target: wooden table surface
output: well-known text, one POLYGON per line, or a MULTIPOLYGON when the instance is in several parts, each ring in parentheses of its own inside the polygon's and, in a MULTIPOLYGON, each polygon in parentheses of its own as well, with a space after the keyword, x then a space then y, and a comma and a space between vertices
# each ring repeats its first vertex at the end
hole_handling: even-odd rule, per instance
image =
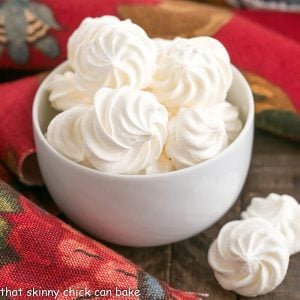
MULTIPOLYGON (((300 143, 295 143, 281 139, 266 133, 257 130, 255 134, 255 140, 252 163, 246 184, 239 198, 235 204, 225 216, 216 224, 202 233, 190 239, 170 245, 161 247, 145 248, 134 248, 114 246, 110 245, 113 248, 142 267, 148 272, 167 282, 176 288, 193 291, 206 292, 210 293, 210 299, 220 300, 247 299, 232 292, 225 291, 221 288, 216 281, 207 261, 207 253, 210 245, 217 235, 221 227, 227 222, 231 220, 239 219, 240 212, 246 208, 253 196, 267 196, 270 192, 285 193, 292 195, 300 201, 300 143)), ((274 291, 264 296, 256 297, 251 299, 272 300, 282 299, 287 300, 296 300, 300 299, 300 253, 291 257, 287 275, 283 283, 274 291)))

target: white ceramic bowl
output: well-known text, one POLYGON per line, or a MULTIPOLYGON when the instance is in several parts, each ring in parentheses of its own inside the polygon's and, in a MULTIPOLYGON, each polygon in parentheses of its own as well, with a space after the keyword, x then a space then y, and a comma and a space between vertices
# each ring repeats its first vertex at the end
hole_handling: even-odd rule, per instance
POLYGON ((228 96, 231 102, 239 107, 244 124, 243 130, 234 142, 221 153, 214 158, 200 164, 184 169, 168 173, 153 175, 117 175, 105 173, 81 166, 65 158, 49 145, 44 136, 48 124, 56 113, 50 106, 47 98, 48 94, 45 90, 45 86, 52 74, 61 73, 69 68, 64 62, 52 72, 39 88, 34 101, 33 112, 33 126, 39 164, 45 182, 53 198, 64 213, 79 226, 96 237, 118 244, 134 246, 155 246, 175 242, 192 236, 204 230, 220 219, 234 203, 243 187, 250 163, 253 140, 254 112, 254 102, 248 83, 237 69, 233 67, 234 80, 228 96))

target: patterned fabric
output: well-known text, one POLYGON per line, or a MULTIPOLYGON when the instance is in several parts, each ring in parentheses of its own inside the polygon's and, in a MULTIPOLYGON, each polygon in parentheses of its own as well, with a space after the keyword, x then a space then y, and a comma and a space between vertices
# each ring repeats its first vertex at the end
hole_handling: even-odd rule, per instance
POLYGON ((32 295, 36 300, 55 299, 108 299, 177 300, 202 299, 200 294, 177 291, 164 284, 103 245, 88 238, 33 204, 2 181, 0 181, 0 299, 23 300, 32 295))
POLYGON ((284 13, 276 11, 268 11, 260 10, 262 11, 254 10, 248 10, 242 9, 235 12, 239 15, 249 20, 254 23, 258 24, 266 29, 270 30, 275 33, 279 34, 283 36, 287 39, 292 40, 300 44, 300 30, 291 30, 295 28, 300 28, 300 13, 284 13))
POLYGON ((277 10, 286 11, 300 11, 300 1, 298 0, 225 0, 230 4, 234 6, 250 8, 263 9, 277 10))
POLYGON ((47 33, 52 29, 59 30, 60 26, 56 21, 49 7, 46 5, 25 0, 21 1, 15 0, 6 0, 0 7, 0 28, 2 29, 0 32, 0 56, 6 46, 8 49, 8 53, 13 62, 21 65, 29 61, 29 53, 28 46, 32 44, 47 56, 55 58, 59 55, 59 49, 57 41, 50 35, 47 33), (16 15, 19 17, 11 17, 16 15))
POLYGON ((29 185, 42 183, 41 177, 38 170, 35 154, 35 148, 33 138, 33 134, 31 117, 32 105, 35 93, 43 76, 41 75, 29 77, 12 82, 6 83, 0 85, 1 104, 0 109, 0 161, 13 173, 18 176, 21 182, 29 185))

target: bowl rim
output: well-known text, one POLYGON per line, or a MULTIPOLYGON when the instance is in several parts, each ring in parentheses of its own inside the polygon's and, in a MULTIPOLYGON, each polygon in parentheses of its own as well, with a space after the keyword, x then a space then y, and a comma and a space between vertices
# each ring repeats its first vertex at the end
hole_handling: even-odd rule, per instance
POLYGON ((252 127, 254 120, 254 98, 248 82, 238 68, 231 64, 233 71, 233 78, 239 77, 238 78, 245 90, 248 108, 248 111, 244 125, 241 131, 234 141, 218 154, 214 157, 203 162, 181 169, 163 173, 151 174, 118 174, 105 172, 87 167, 79 164, 65 157, 50 145, 42 131, 39 122, 38 113, 38 109, 42 98, 42 94, 49 79, 55 73, 59 73, 60 70, 65 68, 69 65, 68 60, 60 64, 49 73, 43 81, 36 92, 33 103, 32 114, 33 129, 35 133, 34 137, 39 139, 57 159, 61 160, 65 163, 76 169, 79 169, 80 172, 85 172, 94 174, 101 177, 112 177, 120 179, 145 179, 143 180, 168 177, 191 173, 197 169, 205 168, 205 167, 218 161, 227 153, 233 149, 252 127))

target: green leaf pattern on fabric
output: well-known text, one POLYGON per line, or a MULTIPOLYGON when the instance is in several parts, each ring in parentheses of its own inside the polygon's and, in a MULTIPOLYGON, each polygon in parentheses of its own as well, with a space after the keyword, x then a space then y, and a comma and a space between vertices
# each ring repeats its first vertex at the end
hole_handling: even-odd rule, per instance
POLYGON ((11 246, 7 244, 7 239, 9 235, 11 228, 9 224, 5 219, 5 214, 20 212, 21 210, 18 200, 19 194, 12 189, 5 185, 0 182, 0 268, 9 263, 17 261, 19 258, 17 254, 11 246))
POLYGON ((18 64, 24 64, 28 62, 30 54, 28 46, 32 44, 44 54, 49 57, 54 58, 58 56, 60 52, 56 39, 48 35, 49 28, 50 29, 60 30, 60 26, 57 22, 50 8, 43 4, 28 0, 5 0, 0 5, 0 57, 5 47, 6 49, 7 47, 9 55, 14 62, 18 64))
POLYGON ((256 114, 256 126, 260 128, 281 136, 284 136, 293 140, 300 141, 300 115, 289 111, 275 110, 266 110, 256 114))

